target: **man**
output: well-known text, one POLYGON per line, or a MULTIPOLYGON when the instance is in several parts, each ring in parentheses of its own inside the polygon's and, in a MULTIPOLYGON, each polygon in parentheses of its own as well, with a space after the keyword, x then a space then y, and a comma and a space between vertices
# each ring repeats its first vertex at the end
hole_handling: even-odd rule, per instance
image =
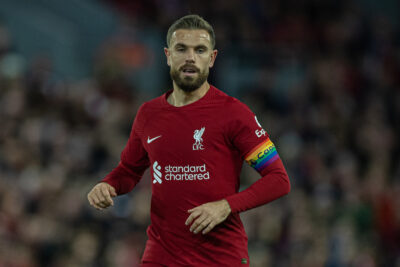
POLYGON ((268 203, 288 193, 290 189, 289 179, 273 143, 254 115, 247 106, 210 85, 207 81, 209 70, 214 64, 217 54, 214 31, 207 21, 196 15, 188 15, 177 20, 170 28, 167 35, 168 48, 164 49, 173 82, 173 89, 161 96, 143 104, 136 115, 128 142, 122 153, 119 165, 100 183, 95 186, 87 196, 91 205, 101 210, 113 205, 112 197, 130 192, 140 180, 145 169, 151 168, 152 183, 151 224, 147 229, 148 239, 142 260, 142 266, 249 266, 249 259, 247 249, 247 237, 239 216, 240 212, 268 203), (261 174, 261 178, 244 191, 239 192, 240 176, 243 159, 261 174))

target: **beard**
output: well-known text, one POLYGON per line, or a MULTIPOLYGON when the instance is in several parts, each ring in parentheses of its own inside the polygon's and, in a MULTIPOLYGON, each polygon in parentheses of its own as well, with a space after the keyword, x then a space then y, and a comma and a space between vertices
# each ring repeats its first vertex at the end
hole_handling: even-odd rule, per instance
POLYGON ((209 71, 206 67, 203 72, 197 71, 197 77, 194 77, 186 76, 183 78, 180 76, 182 68, 179 70, 171 68, 170 70, 170 74, 171 78, 176 84, 179 88, 186 92, 191 92, 196 90, 197 89, 206 81, 209 74, 209 71))

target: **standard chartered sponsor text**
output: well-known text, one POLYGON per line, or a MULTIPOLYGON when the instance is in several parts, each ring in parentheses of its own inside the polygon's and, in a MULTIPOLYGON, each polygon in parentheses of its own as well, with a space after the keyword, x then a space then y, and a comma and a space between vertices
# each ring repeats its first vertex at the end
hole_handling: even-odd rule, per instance
POLYGON ((205 164, 197 166, 188 165, 184 166, 175 166, 169 165, 165 166, 164 171, 165 169, 165 180, 168 181, 187 181, 202 180, 206 180, 210 179, 210 175, 207 169, 205 164))

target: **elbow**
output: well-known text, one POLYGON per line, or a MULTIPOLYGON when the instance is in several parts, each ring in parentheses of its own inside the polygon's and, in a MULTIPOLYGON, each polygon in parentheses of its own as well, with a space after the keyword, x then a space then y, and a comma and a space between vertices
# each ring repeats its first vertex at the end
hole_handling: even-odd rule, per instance
POLYGON ((285 195, 289 194, 289 193, 291 190, 291 185, 289 179, 287 179, 287 181, 285 189, 285 195))
POLYGON ((283 179, 284 180, 283 187, 283 194, 284 192, 283 196, 284 195, 290 194, 289 193, 291 190, 291 184, 288 176, 285 172, 283 179))

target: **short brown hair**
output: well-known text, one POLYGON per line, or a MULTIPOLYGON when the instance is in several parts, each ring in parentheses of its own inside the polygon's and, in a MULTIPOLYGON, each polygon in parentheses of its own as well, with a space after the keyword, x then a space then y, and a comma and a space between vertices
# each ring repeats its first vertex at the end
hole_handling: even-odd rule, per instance
POLYGON ((167 42, 168 48, 170 45, 171 37, 174 32, 179 29, 198 29, 205 30, 209 33, 210 37, 210 39, 213 49, 215 46, 215 34, 213 28, 208 22, 198 15, 192 14, 191 15, 187 15, 175 21, 170 27, 167 34, 167 42))

